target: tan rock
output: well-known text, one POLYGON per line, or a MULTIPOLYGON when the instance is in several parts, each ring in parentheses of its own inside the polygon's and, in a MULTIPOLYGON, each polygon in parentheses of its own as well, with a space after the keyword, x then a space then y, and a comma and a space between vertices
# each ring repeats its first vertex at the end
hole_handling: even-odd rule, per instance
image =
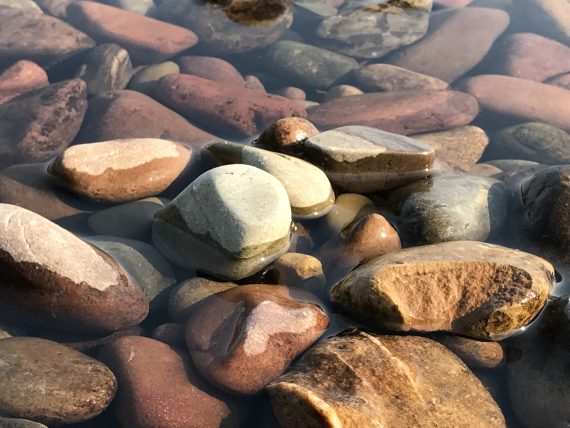
POLYGON ((470 367, 474 369, 488 369, 495 368, 502 364, 505 360, 505 353, 500 343, 489 341, 481 341, 458 336, 446 335, 437 340, 453 352, 460 358, 470 367))
POLYGON ((338 98, 349 96, 358 95, 362 95, 363 91, 358 88, 354 86, 348 85, 338 85, 332 87, 326 94, 324 100, 326 102, 338 98))
POLYGON ((278 284, 282 284, 291 287, 297 287, 302 288, 317 295, 321 294, 324 290, 325 283, 325 279, 322 265, 319 259, 307 254, 293 253, 290 252, 285 254, 274 261, 271 270, 278 284))

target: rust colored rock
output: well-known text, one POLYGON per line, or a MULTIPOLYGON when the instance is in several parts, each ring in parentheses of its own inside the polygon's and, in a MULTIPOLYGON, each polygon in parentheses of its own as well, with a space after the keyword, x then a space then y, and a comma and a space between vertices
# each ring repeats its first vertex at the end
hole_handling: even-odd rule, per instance
POLYGON ((123 428, 200 428, 221 426, 223 422, 237 427, 239 419, 228 400, 203 381, 185 354, 161 342, 149 338, 132 336, 119 339, 101 349, 98 359, 104 362, 113 371, 121 386, 114 403, 114 411, 123 428))
POLYGON ((350 125, 360 125, 374 127, 390 132, 405 135, 411 135, 426 132, 440 131, 466 125, 476 117, 479 111, 477 101, 471 96, 460 92, 447 90, 449 91, 428 91, 418 92, 414 91, 379 93, 372 93, 340 98, 324 103, 310 111, 308 119, 316 125, 319 129, 324 130, 350 125))
POLYGON ((43 87, 49 84, 46 72, 36 64, 30 61, 22 60, 16 63, 4 71, 0 76, 0 104, 4 103, 24 92, 43 87))
POLYGON ((88 33, 99 43, 115 43, 126 49, 135 63, 151 63, 163 61, 195 45, 198 40, 196 35, 190 30, 122 9, 90 1, 82 1, 75 3, 71 3, 67 9, 67 19, 74 25, 88 33))
POLYGON ((570 73, 566 73, 558 76, 556 76, 546 80, 544 83, 545 83, 556 86, 566 89, 570 89, 570 73))
POLYGON ((500 343, 488 341, 481 341, 458 336, 446 335, 437 340, 453 352, 460 358, 470 367, 474 369, 490 369, 495 368, 502 364, 505 360, 505 353, 500 343))
POLYGON ((186 350, 185 333, 185 325, 177 323, 166 323, 160 325, 153 330, 151 337, 172 347, 182 350, 186 350))
POLYGON ((302 153, 302 142, 311 137, 316 135, 320 132, 312 123, 305 119, 301 118, 292 117, 277 120, 264 130, 259 137, 254 143, 264 148, 275 151, 292 155, 300 156, 302 153))
POLYGON ((411 336, 381 336, 360 332, 327 339, 314 346, 294 365, 290 371, 269 385, 268 390, 274 412, 282 428, 294 428, 302 426, 321 427, 377 427, 381 426, 398 428, 417 427, 434 427, 451 428, 462 426, 506 427, 505 421, 500 409, 475 375, 451 352, 433 340, 411 336))
POLYGON ((318 306, 292 299, 288 287, 265 285, 247 285, 233 288, 206 299, 196 306, 187 323, 186 341, 194 364, 209 382, 222 389, 233 393, 249 395, 258 393, 270 382, 282 374, 291 362, 322 335, 329 323, 327 315, 318 306))
POLYGON ((87 107, 87 92, 85 83, 77 78, 51 85, 25 93, 0 106, 0 151, 3 164, 26 162, 40 162, 60 153, 73 141, 81 126, 87 107))
POLYGON ((193 121, 206 127, 215 128, 225 133, 237 136, 252 136, 258 133, 273 121, 286 117, 295 116, 305 117, 306 113, 296 102, 280 96, 265 94, 258 91, 239 87, 228 87, 228 85, 193 76, 180 74, 166 76, 160 79, 155 90, 156 95, 161 102, 179 112, 193 121))
POLYGON ((210 80, 243 87, 245 82, 242 76, 236 68, 231 63, 219 58, 203 56, 186 56, 179 59, 180 73, 193 75, 199 77, 210 80))
POLYGON ((216 139, 213 135, 205 132, 191 124, 183 117, 147 96, 136 91, 120 90, 105 93, 90 99, 83 126, 77 138, 78 142, 85 143, 130 138, 156 138, 201 145, 216 139))

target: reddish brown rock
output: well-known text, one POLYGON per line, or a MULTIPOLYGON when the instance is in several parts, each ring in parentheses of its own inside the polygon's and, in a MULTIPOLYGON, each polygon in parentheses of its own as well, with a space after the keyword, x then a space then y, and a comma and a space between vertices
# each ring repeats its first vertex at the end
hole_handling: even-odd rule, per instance
POLYGON ((234 85, 242 87, 246 84, 242 76, 239 72, 231 63, 219 58, 203 56, 186 56, 179 59, 180 73, 193 75, 199 77, 210 80, 234 85))
POLYGON ((160 325, 154 329, 151 335, 152 338, 168 345, 182 350, 186 350, 185 333, 185 324, 173 323, 166 323, 160 325))
POLYGON ((459 336, 446 335, 437 340, 453 352, 460 358, 470 367, 474 369, 489 369, 497 367, 503 363, 505 359, 505 354, 503 348, 500 343, 496 342, 476 340, 459 336))
POLYGON ((350 125, 360 125, 374 127, 390 132, 405 135, 411 135, 426 132, 440 131, 468 124, 476 117, 479 111, 477 102, 472 96, 456 91, 406 91, 404 92, 373 93, 340 98, 322 104, 311 110, 308 119, 316 125, 319 129, 324 130, 350 125))
POLYGON ((122 9, 90 1, 83 1, 71 4, 67 7, 67 17, 72 24, 88 33, 99 43, 115 43, 126 49, 135 63, 149 63, 160 62, 182 51, 191 47, 197 43, 197 36, 190 30, 122 9))
POLYGON ((453 10, 446 10, 433 13, 430 22, 430 28, 426 36, 418 42, 400 50, 388 58, 387 62, 413 71, 441 79, 447 82, 452 82, 462 76, 478 64, 486 55, 494 42, 509 25, 509 15, 501 10, 485 8, 474 8, 470 7, 453 10))
POLYGON ((49 84, 47 75, 43 69, 31 61, 23 60, 16 63, 4 71, 0 76, 0 104, 4 103, 18 95, 24 92, 43 87, 49 84))
POLYGON ((124 337, 104 347, 97 356, 114 372, 120 386, 114 405, 114 411, 122 426, 132 428, 193 428, 218 427, 227 422, 230 426, 238 426, 239 419, 228 400, 202 380, 185 354, 159 341, 142 337, 124 337))
POLYGON ((226 133, 238 136, 252 136, 258 133, 273 121, 284 117, 297 116, 305 117, 306 113, 296 102, 280 96, 265 94, 255 90, 238 87, 229 87, 225 84, 204 79, 193 76, 180 74, 166 76, 160 79, 156 87, 155 92, 160 101, 194 121, 206 127, 215 127, 226 133))
POLYGON ((317 306, 292 299, 288 288, 281 286, 259 285, 248 285, 233 288, 210 297, 198 304, 187 322, 186 340, 193 362, 208 381, 224 390, 239 394, 257 394, 270 382, 279 376, 296 357, 322 335, 329 323, 327 315, 317 306))
POLYGON ((305 119, 301 118, 291 117, 277 120, 264 130, 259 137, 254 143, 264 148, 275 151, 300 156, 302 152, 302 142, 311 137, 316 135, 320 132, 312 123, 305 119))
POLYGON ((45 160, 61 152, 73 141, 79 130, 87 108, 87 92, 85 83, 79 79, 74 79, 51 85, 25 93, 0 106, 0 152, 2 159, 0 163, 37 162, 45 160))
POLYGON ((545 83, 556 86, 566 89, 570 89, 570 73, 566 73, 558 76, 556 76, 546 80, 544 83, 545 83))
POLYGON ((465 80, 460 84, 460 88, 477 99, 482 109, 496 116, 513 119, 519 122, 542 122, 551 124, 570 132, 570 91, 550 85, 523 79, 508 76, 492 75, 479 75, 465 80))
POLYGON ((101 347, 110 343, 124 336, 142 336, 144 333, 143 327, 139 326, 132 327, 116 331, 104 336, 89 334, 89 335, 82 332, 66 332, 56 331, 48 332, 42 335, 43 338, 55 341, 80 352, 91 355, 95 354, 101 347))
POLYGON ((194 126, 181 116, 149 97, 138 92, 126 90, 120 90, 105 93, 90 99, 83 126, 77 138, 78 142, 85 143, 130 138, 158 138, 201 145, 217 138, 194 126))

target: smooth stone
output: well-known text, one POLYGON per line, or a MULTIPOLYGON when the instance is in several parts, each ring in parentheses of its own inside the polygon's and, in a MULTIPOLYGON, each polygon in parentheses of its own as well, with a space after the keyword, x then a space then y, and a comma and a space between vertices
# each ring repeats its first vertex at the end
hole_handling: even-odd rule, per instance
POLYGON ((0 340, 0 376, 2 380, 0 387, 0 411, 4 416, 29 419, 49 426, 64 425, 86 421, 101 413, 112 401, 117 390, 117 381, 114 375, 105 365, 94 359, 62 345, 44 339, 21 337, 0 340))
POLYGON ((149 301, 150 305, 150 310, 153 311, 166 307, 170 287, 177 283, 175 273, 171 265, 153 246, 143 242, 124 238, 100 236, 92 236, 85 239, 115 259, 126 272, 130 274, 141 288, 149 301))
POLYGON ((50 16, 33 11, 9 8, 1 8, 0 13, 0 67, 4 66, 23 59, 29 60, 42 65, 51 63, 56 60, 74 55, 87 49, 94 47, 94 42, 87 35, 64 22, 50 16))
POLYGON ((205 278, 197 277, 181 282, 170 294, 168 304, 168 312, 171 319, 176 322, 185 324, 192 311, 193 306, 200 301, 210 296, 227 290, 236 287, 236 284, 229 282, 217 282, 205 278))
POLYGON ((320 337, 328 327, 329 321, 324 311, 317 306, 294 299, 287 287, 271 285, 246 285, 227 290, 205 299, 196 306, 188 320, 186 331, 186 340, 193 363, 203 376, 212 384, 221 389, 235 394, 252 395, 262 391, 265 386, 283 373, 292 361, 320 337))
POLYGON ((6 418, 0 416, 0 428, 48 428, 46 425, 28 420, 24 419, 16 418, 6 418))
POLYGON ((179 59, 180 69, 180 73, 189 74, 206 79, 223 83, 244 87, 245 82, 241 74, 231 63, 219 58, 203 56, 185 56, 179 59))
POLYGON ((491 341, 483 341, 466 338, 459 336, 445 335, 437 340, 453 352, 472 369, 492 369, 502 365, 505 361, 505 351, 500 343, 491 341))
POLYGON ((570 132, 570 91, 555 86, 509 76, 491 75, 479 75, 460 82, 459 88, 475 97, 483 110, 494 116, 498 120, 510 119, 519 122, 527 122, 532 121, 548 123, 570 132))
POLYGON ((481 164, 476 164, 466 170, 469 174, 474 175, 481 177, 493 177, 503 173, 501 169, 493 165, 486 164, 485 162, 481 164))
POLYGON ((153 330, 151 334, 151 338, 159 341, 171 347, 176 348, 182 350, 186 350, 185 333, 185 325, 177 323, 166 323, 160 325, 153 330))
POLYGON ((114 43, 126 49, 134 63, 154 63, 163 61, 195 45, 198 41, 196 34, 187 29, 122 9, 90 1, 72 2, 67 9, 67 19, 74 25, 82 29, 99 43, 114 43), (156 37, 157 33, 161 37, 156 37))
POLYGON ((519 159, 539 162, 540 163, 554 165, 570 163, 570 135, 563 130, 548 124, 536 122, 530 122, 516 125, 501 130, 494 134, 488 147, 485 152, 485 159, 489 160, 494 159, 519 159))
POLYGON ((129 82, 133 73, 133 67, 128 52, 119 46, 114 44, 102 44, 93 49, 86 58, 86 62, 80 67, 77 76, 86 82, 88 94, 91 96, 98 95, 106 91, 124 89, 129 82))
POLYGON ((372 4, 366 1, 347 3, 340 8, 337 15, 325 18, 318 27, 316 33, 322 39, 318 41, 331 49, 354 57, 370 59, 379 58, 400 47, 408 45, 422 38, 428 29, 432 4, 432 0, 415 0, 401 1, 397 0, 372 4))
POLYGON ((17 62, 5 70, 0 75, 0 105, 25 92, 40 88, 49 85, 48 77, 45 71, 40 66, 30 61, 22 60, 17 62))
POLYGON ((554 269, 549 262, 531 254, 499 246, 473 241, 456 241, 405 249, 382 256, 356 269, 330 290, 331 300, 356 317, 369 325, 385 327, 397 331, 444 331, 480 339, 501 340, 511 335, 534 319, 542 309, 554 284, 554 269))
POLYGON ((163 198, 150 197, 107 208, 96 212, 89 216, 88 221, 88 225, 91 231, 96 234, 114 236, 122 238, 133 239, 143 241, 149 240, 154 214, 165 206, 170 201, 163 198))
POLYGON ((34 0, 40 7, 44 12, 57 18, 63 19, 65 20, 67 16, 66 9, 68 5, 74 2, 81 1, 79 0, 34 0))
POLYGON ((290 86, 288 86, 273 92, 277 95, 278 95, 294 100, 298 100, 302 101, 306 100, 306 92, 301 89, 296 87, 290 86))
POLYGON ((264 85, 258 77, 253 75, 246 75, 244 78, 245 84, 244 82, 244 87, 262 92, 267 92, 264 85))
POLYGON ((434 77, 409 70, 389 64, 370 64, 353 71, 350 75, 350 81, 360 88, 368 92, 385 92, 415 90, 444 90, 448 89, 448 83, 434 77))
POLYGON ((148 310, 148 302, 140 288, 112 258, 69 232, 35 213, 13 205, 0 204, 1 235, 0 252, 3 275, 0 286, 3 298, 0 302, 0 312, 5 320, 23 324, 50 327, 68 331, 109 332, 136 325, 146 317, 148 310))
POLYGON ((461 92, 449 90, 445 91, 410 91, 379 93, 371 93, 341 98, 326 102, 312 109, 307 118, 320 129, 325 130, 351 125, 358 125, 374 127, 390 132, 405 135, 410 135, 429 132, 441 131, 467 125, 479 114, 479 108, 476 99, 469 95, 461 92), (352 113, 347 116, 346 112, 352 113))
POLYGON ((114 403, 114 412, 122 428, 152 428, 156 427, 173 428, 192 428, 215 427, 227 423, 231 426, 238 426, 240 419, 238 413, 228 399, 208 385, 198 374, 186 354, 159 341, 143 337, 123 337, 104 347, 97 357, 112 369, 121 385, 114 403))
POLYGON ((35 12, 43 13, 42 9, 32 0, 0 0, 0 7, 4 6, 7 7, 26 10, 28 11, 35 12))
POLYGON ((232 86, 190 75, 179 74, 165 76, 159 80, 155 89, 155 94, 159 101, 198 124, 211 129, 219 133, 229 134, 241 137, 254 136, 274 121, 286 117, 296 116, 305 117, 307 112, 294 101, 280 96, 267 94, 254 90, 236 86, 232 86))
POLYGON ((102 336, 100 335, 86 334, 82 332, 71 333, 67 332, 62 332, 54 330, 43 333, 43 338, 55 341, 70 348, 88 355, 93 356, 98 352, 100 348, 124 336, 140 336, 144 334, 144 329, 138 325, 136 326, 115 331, 109 334, 102 336))
POLYGON ((570 42, 570 5, 567 1, 551 0, 522 0, 517 2, 517 13, 523 15, 533 31, 558 40, 566 44, 570 42))
POLYGON ((465 126, 446 131, 415 135, 413 138, 433 148, 436 154, 436 158, 458 166, 462 168, 470 168, 479 161, 489 143, 489 138, 483 129, 475 126, 465 126))
POLYGON ((465 8, 440 11, 432 14, 429 31, 423 39, 413 45, 403 48, 387 58, 385 62, 452 83, 475 67, 487 54, 495 41, 505 30, 509 24, 509 15, 502 10, 469 7, 465 8), (485 22, 484 27, 479 24, 485 22))
POLYGON ((293 20, 293 15, 290 8, 284 9, 281 1, 263 2, 254 2, 241 7, 242 15, 234 19, 227 15, 226 8, 219 7, 215 2, 206 2, 199 0, 158 0, 157 5, 157 16, 161 19, 189 28, 197 34, 200 40, 200 49, 210 55, 235 54, 249 51, 270 45, 277 41, 291 25, 293 20), (255 14, 252 19, 248 18, 249 13, 255 14), (245 23, 242 18, 246 19, 245 23))
POLYGON ((301 157, 302 153, 302 144, 308 138, 316 135, 320 132, 313 124, 304 118, 291 117, 277 120, 264 130, 261 134, 252 144, 274 151, 284 153, 301 157))
POLYGON ((332 208, 335 198, 334 192, 328 179, 324 172, 315 166, 303 160, 284 154, 280 154, 250 146, 222 141, 212 144, 206 147, 220 162, 225 164, 238 163, 258 168, 270 174, 279 180, 286 189, 289 199, 293 220, 306 220, 318 218, 327 214, 332 208))
POLYGON ((86 143, 132 138, 153 138, 164 139, 200 145, 216 139, 213 135, 209 134, 187 122, 183 117, 149 97, 138 92, 127 90, 120 90, 105 93, 90 99, 83 126, 77 138, 77 142, 86 143))
POLYGON ((433 340, 412 336, 382 336, 359 332, 326 339, 314 346, 285 374, 267 386, 273 410, 283 428, 305 426, 418 427, 447 427, 468 426, 507 427, 500 409, 475 375, 451 352, 433 340))
POLYGON ((358 68, 358 64, 353 58, 307 44, 293 41, 279 41, 270 47, 263 58, 264 66, 284 77, 289 81, 302 87, 309 87, 323 89, 329 88, 349 72, 358 68))
POLYGON ((128 89, 134 90, 150 96, 154 95, 154 89, 159 79, 164 76, 170 74, 176 74, 180 73, 180 67, 175 62, 169 61, 161 63, 147 66, 141 69, 134 75, 128 84, 128 89))
POLYGON ((324 98, 324 102, 326 102, 338 98, 349 96, 357 95, 361 95, 365 92, 354 86, 348 85, 338 85, 332 87, 326 94, 324 98))
POLYGON ((377 209, 373 201, 363 195, 355 193, 343 193, 338 196, 332 209, 324 218, 324 228, 323 235, 330 237, 338 235, 350 224, 376 211, 377 209))
POLYGON ((277 284, 304 289, 318 296, 324 293, 326 283, 322 264, 319 259, 310 255, 289 252, 276 259, 273 263, 270 271, 277 284))
POLYGON ((570 73, 566 73, 558 76, 556 76, 546 80, 544 83, 545 83, 556 86, 566 89, 570 89, 570 73))
POLYGON ((233 280, 242 279, 255 273, 287 251, 290 239, 291 211, 287 192, 279 180, 266 172, 252 166, 235 164, 218 167, 203 174, 174 199, 170 204, 156 214, 152 232, 153 243, 172 263, 185 268, 194 268, 219 278, 233 280))
POLYGON ((322 168, 332 182, 347 191, 360 193, 375 192, 399 186, 430 175, 430 171, 435 158, 433 149, 407 137, 364 126, 347 126, 321 133, 306 140, 303 148, 306 158, 312 163, 322 168))
POLYGON ((500 234, 507 219, 509 206, 509 194, 506 186, 497 179, 467 175, 435 176, 427 180, 416 182, 395 191, 390 197, 398 216, 397 225, 402 240, 409 245, 418 245, 433 244, 450 241, 484 241, 500 234))
POLYGON ((124 202, 157 195, 165 191, 187 171, 192 155, 191 148, 168 140, 137 138, 133 139, 115 140, 96 143, 75 145, 67 149, 50 164, 49 173, 63 186, 80 195, 93 200, 109 202, 124 202))
POLYGON ((154 10, 154 0, 105 0, 109 5, 117 7, 125 10, 143 15, 147 15, 154 10))
POLYGON ((2 164, 8 164, 44 161, 62 152, 75 138, 81 126, 87 107, 87 92, 85 83, 77 78, 43 87, 23 94, 0 106, 0 133, 2 164))

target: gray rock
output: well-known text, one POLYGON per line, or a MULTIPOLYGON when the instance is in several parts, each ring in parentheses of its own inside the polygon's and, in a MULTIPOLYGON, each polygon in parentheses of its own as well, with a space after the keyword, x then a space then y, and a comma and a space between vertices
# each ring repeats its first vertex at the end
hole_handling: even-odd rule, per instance
POLYGON ((370 64, 352 72, 350 76, 355 85, 367 91, 374 92, 384 92, 408 90, 444 90, 448 88, 448 83, 434 77, 409 70, 389 64, 370 64))
POLYGON ((0 417, 0 428, 48 428, 46 425, 28 420, 24 419, 14 418, 10 418, 0 417))
POLYGON ((142 69, 133 76, 128 85, 128 88, 151 96, 153 95, 155 86, 158 81, 162 77, 169 74, 176 74, 180 73, 180 67, 175 63, 171 61, 167 61, 159 64, 150 65, 142 69))
POLYGON ((106 3, 113 6, 121 8, 126 10, 144 15, 148 14, 154 10, 154 4, 153 0, 106 0, 106 3))

